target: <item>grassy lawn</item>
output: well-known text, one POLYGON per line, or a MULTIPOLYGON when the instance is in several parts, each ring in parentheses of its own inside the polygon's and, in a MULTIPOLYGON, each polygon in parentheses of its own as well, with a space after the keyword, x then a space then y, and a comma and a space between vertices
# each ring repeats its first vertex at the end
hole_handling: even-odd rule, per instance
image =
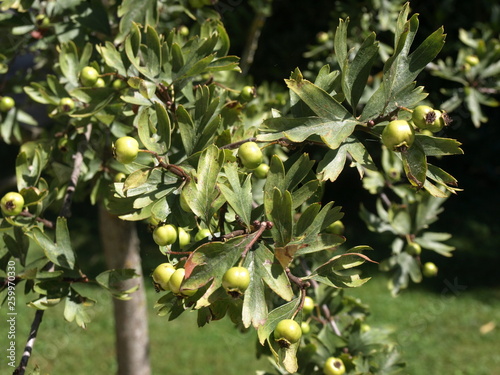
MULTIPOLYGON (((371 306, 373 312, 368 322, 373 325, 391 326, 409 364, 406 374, 487 375, 500 375, 500 336, 498 326, 500 322, 500 291, 496 289, 469 289, 443 294, 443 289, 448 288, 444 280, 438 280, 407 291, 397 298, 391 297, 386 289, 384 277, 377 277, 361 288, 349 291, 353 295, 359 297, 371 306), (492 322, 497 326, 487 333, 481 333, 481 327, 492 322)), ((228 320, 213 323, 199 330, 196 325, 196 313, 186 313, 179 320, 170 322, 164 317, 157 317, 151 308, 150 322, 152 363, 155 374, 254 374, 257 369, 270 368, 265 360, 256 360, 254 356, 255 332, 244 334, 236 332, 228 320)), ((85 331, 63 321, 61 307, 56 307, 45 315, 30 365, 38 364, 41 368, 41 374, 111 374, 115 372, 113 344, 114 340, 109 298, 104 291, 94 290, 95 297, 104 302, 94 308, 93 321, 85 331)), ((24 297, 18 295, 17 352, 19 357, 34 312, 23 309, 24 297)), ((157 295, 149 287, 148 298, 152 308, 157 295)), ((11 373, 2 358, 0 373, 6 374, 11 373)), ((3 334, 0 341, 2 349, 7 347, 6 338, 3 334)), ((4 308, 1 314, 2 323, 6 320, 4 308)))

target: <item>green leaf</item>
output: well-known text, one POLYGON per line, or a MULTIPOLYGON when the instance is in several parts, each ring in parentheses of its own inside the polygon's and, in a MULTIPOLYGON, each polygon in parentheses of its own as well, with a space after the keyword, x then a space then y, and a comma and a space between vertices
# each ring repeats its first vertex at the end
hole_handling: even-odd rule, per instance
POLYGON ((65 300, 64 315, 65 320, 69 322, 75 321, 80 328, 86 328, 86 326, 91 320, 90 316, 87 312, 87 308, 94 306, 95 301, 79 294, 72 288, 71 288, 68 296, 65 300))
POLYGON ((198 164, 197 171, 197 180, 192 179, 183 189, 186 198, 190 203, 190 207, 196 215, 202 219, 208 226, 214 215, 224 202, 223 196, 221 196, 217 186, 218 175, 224 163, 224 151, 218 149, 215 145, 211 145, 201 153, 198 164))
POLYGON ((97 283, 102 287, 106 289, 116 298, 122 300, 130 300, 130 294, 134 292, 139 288, 139 282, 131 283, 130 284, 129 280, 141 276, 137 274, 134 269, 110 269, 112 270, 107 270, 99 274, 96 278, 97 283))
POLYGON ((267 319, 268 310, 265 293, 264 283, 262 279, 262 272, 256 252, 264 246, 260 246, 257 250, 248 253, 243 265, 245 267, 249 270, 251 277, 251 282, 245 292, 241 317, 244 326, 247 328, 251 325, 257 328, 263 325, 267 319))
POLYGON ((247 175, 242 185, 240 182, 240 178, 238 174, 238 167, 237 163, 229 162, 225 164, 224 169, 227 179, 230 185, 218 184, 219 189, 226 200, 247 227, 250 228, 252 220, 251 216, 252 206, 252 196, 251 175, 247 175))
POLYGON ((294 296, 292 287, 283 267, 279 264, 272 251, 263 244, 259 244, 259 247, 255 250, 248 253, 247 257, 253 256, 256 266, 257 275, 278 295, 286 301, 290 301, 294 296))
POLYGON ((276 188, 273 193, 273 206, 270 210, 266 206, 266 213, 267 219, 273 223, 271 233, 275 242, 275 247, 278 248, 283 247, 291 241, 293 230, 293 221, 292 198, 290 192, 286 191, 282 192, 276 188))
POLYGON ((269 118, 264 121, 265 128, 264 131, 268 129, 274 132, 265 134, 267 133, 257 135, 257 140, 265 142, 272 141, 285 137, 293 142, 302 142, 312 136, 319 136, 326 145, 332 149, 337 149, 353 132, 358 123, 355 119, 335 120, 319 117, 290 118, 282 117, 277 118, 269 118))
POLYGON ((81 87, 71 91, 70 95, 76 98, 82 102, 88 104, 81 109, 75 111, 70 114, 71 117, 80 118, 90 117, 103 109, 115 98, 116 92, 117 91, 110 87, 104 87, 100 88, 94 87, 81 87))
POLYGON ((318 165, 318 170, 321 175, 321 180, 324 181, 329 180, 333 182, 336 180, 344 168, 346 162, 347 154, 347 145, 343 144, 338 148, 333 150, 329 150, 325 155, 320 161, 318 165))
POLYGON ((427 156, 435 156, 448 155, 463 154, 463 150, 459 147, 461 143, 454 139, 446 138, 441 138, 427 135, 417 134, 415 141, 421 148, 427 156))
POLYGON ((168 114, 163 106, 159 103, 155 103, 154 106, 155 111, 154 112, 149 108, 141 108, 138 115, 136 116, 135 121, 137 124, 138 134, 142 142, 147 149, 158 154, 158 155, 162 156, 166 155, 170 148, 171 136, 170 122, 168 114))
POLYGON ((104 46, 100 45, 96 45, 96 48, 103 58, 106 64, 117 71, 117 73, 125 77, 128 75, 120 52, 116 48, 110 41, 106 41, 104 46))
POLYGON ((59 60, 59 65, 62 73, 74 88, 80 85, 78 81, 81 67, 80 66, 80 62, 78 56, 78 51, 76 46, 74 42, 71 41, 66 43, 62 43, 60 47, 59 60))
POLYGON ((26 233, 29 237, 36 241, 39 246, 43 249, 46 256, 50 261, 59 266, 71 270, 75 269, 75 255, 70 242, 69 233, 66 219, 62 217, 58 217, 56 224, 56 241, 55 243, 44 233, 37 227, 35 227, 30 231, 26 233))
POLYGON ((126 195, 126 192, 130 189, 135 189, 146 183, 148 179, 152 172, 152 169, 148 167, 149 168, 146 168, 138 169, 131 173, 126 179, 123 184, 123 191, 126 195))
POLYGON ((311 82, 303 79, 295 80, 291 79, 286 81, 287 85, 292 91, 298 95, 298 96, 318 117, 333 121, 342 121, 352 117, 352 115, 339 103, 326 92, 311 82))
POLYGON ((357 105, 364 91, 372 66, 378 55, 379 46, 375 39, 375 33, 371 33, 364 41, 357 52, 352 62, 345 61, 342 70, 342 87, 345 95, 355 114, 357 105))
POLYGON ((452 237, 449 233, 427 232, 423 232, 422 236, 416 238, 415 241, 424 248, 435 251, 441 255, 448 257, 452 257, 451 251, 455 250, 455 247, 441 243, 448 240, 452 237))
POLYGON ((406 150, 401 152, 403 162, 403 166, 407 177, 409 181, 412 185, 417 187, 422 188, 426 179, 427 169, 427 164, 426 155, 422 149, 419 145, 414 143, 411 147, 406 150))
POLYGON ((145 25, 155 26, 157 22, 158 14, 157 10, 158 8, 155 0, 142 0, 139 7, 136 0, 125 0, 118 6, 118 16, 120 19, 119 28, 119 32, 115 40, 115 44, 122 43, 133 27, 134 23, 139 23, 145 25))
POLYGON ((340 66, 342 68, 344 67, 348 60, 347 34, 348 27, 350 19, 346 18, 347 20, 339 19, 339 24, 336 29, 334 40, 334 47, 335 55, 340 66))

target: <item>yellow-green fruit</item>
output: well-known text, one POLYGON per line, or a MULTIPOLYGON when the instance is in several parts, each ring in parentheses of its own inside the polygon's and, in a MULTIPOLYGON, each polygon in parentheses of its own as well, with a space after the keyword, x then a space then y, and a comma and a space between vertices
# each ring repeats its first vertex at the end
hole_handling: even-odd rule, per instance
POLYGON ((160 246, 165 246, 173 244, 177 239, 177 231, 175 227, 170 224, 166 224, 168 225, 163 225, 156 228, 153 232, 153 241, 160 246))
POLYGON ((98 78, 95 83, 93 87, 99 87, 101 88, 106 86, 106 82, 102 78, 98 78))
POLYGON ((127 164, 132 163, 137 157, 139 150, 139 144, 137 140, 129 136, 119 137, 115 143, 115 148, 114 150, 116 158, 120 163, 127 164))
POLYGON ((127 87, 127 85, 125 81, 120 79, 115 79, 112 83, 112 85, 113 89, 118 90, 120 90, 126 87, 127 87))
POLYGON ((314 300, 311 297, 307 296, 306 296, 304 300, 303 309, 303 313, 305 314, 309 314, 314 310, 315 304, 314 300))
POLYGON ((183 290, 181 293, 180 287, 181 289, 181 285, 184 280, 185 273, 185 269, 183 268, 178 268, 171 276, 168 284, 169 290, 171 290, 174 294, 184 296, 190 296, 194 295, 197 291, 197 289, 189 290, 183 290))
POLYGON ((301 328, 302 334, 307 335, 309 332, 310 334, 310 326, 308 322, 304 321, 302 322, 301 323, 301 328))
POLYGON ((421 247, 418 243, 414 242, 409 242, 405 247, 405 253, 406 251, 409 255, 416 256, 417 256, 421 254, 421 247))
POLYGON ((189 232, 188 232, 183 228, 178 228, 178 233, 179 245, 181 249, 185 247, 190 244, 191 240, 191 236, 189 232))
POLYGON ((342 235, 344 233, 345 227, 342 221, 338 220, 337 220, 325 228, 325 232, 338 235, 342 235))
POLYGON ((246 142, 240 146, 238 151, 238 155, 243 165, 247 168, 252 170, 257 168, 262 162, 263 158, 263 154, 258 145, 254 142, 246 142))
POLYGON ((469 55, 465 57, 465 62, 471 66, 475 66, 475 65, 479 64, 480 60, 479 59, 476 55, 469 55))
POLYGON ((341 375, 343 374, 347 371, 343 362, 340 358, 333 357, 329 357, 326 361, 323 367, 323 371, 325 375, 341 375))
POLYGON ((413 145, 415 138, 415 134, 413 128, 407 121, 403 120, 395 120, 388 123, 384 129, 382 133, 382 141, 386 147, 390 150, 395 151, 399 151, 403 148, 409 148, 413 145))
POLYGON ((68 97, 64 97, 60 99, 59 106, 60 110, 64 112, 69 112, 73 110, 75 106, 74 100, 68 97))
POLYGON ((209 237, 211 234, 210 230, 206 228, 202 228, 204 229, 200 229, 195 236, 195 241, 197 242, 209 237))
POLYGON ((161 287, 161 289, 165 290, 169 290, 169 288, 168 284, 170 279, 172 275, 175 271, 175 269, 173 265, 169 263, 163 263, 156 267, 156 268, 153 272, 152 277, 155 283, 161 287))
POLYGON ((125 173, 121 172, 117 173, 114 177, 114 181, 117 182, 123 182, 126 178, 127 177, 125 173))
POLYGON ((240 92, 240 100, 243 102, 247 102, 253 99, 255 95, 255 90, 253 87, 249 86, 244 86, 240 92))
POLYGON ((445 126, 445 121, 442 112, 434 109, 428 106, 420 105, 415 108, 412 113, 412 121, 419 129, 424 130, 428 130, 434 133, 439 131, 445 126))
POLYGON ((90 66, 86 66, 81 70, 80 75, 80 80, 84 86, 89 87, 93 87, 96 83, 99 77, 99 75, 98 71, 94 68, 90 66))
POLYGON ((16 192, 9 192, 3 196, 0 201, 1 210, 5 216, 15 216, 21 213, 23 209, 25 201, 22 195, 16 192))
POLYGON ((269 165, 265 164, 266 163, 261 163, 257 168, 253 170, 253 173, 257 178, 262 179, 266 178, 268 174, 270 168, 269 165))
POLYGON ((243 267, 233 267, 228 269, 223 276, 222 285, 227 292, 232 293, 243 294, 248 287, 250 283, 250 274, 247 268, 243 267))
POLYGON ((299 324, 295 320, 291 319, 284 319, 279 322, 276 327, 274 331, 274 339, 283 347, 288 347, 292 344, 297 343, 300 339, 302 335, 302 330, 299 324))
POLYGON ((422 272, 425 277, 432 277, 436 276, 438 272, 438 268, 437 267, 434 263, 430 262, 426 262, 423 267, 423 268, 422 272))
POLYGON ((3 96, 0 100, 0 111, 2 112, 6 112, 13 108, 15 106, 15 102, 13 98, 8 96, 3 96))

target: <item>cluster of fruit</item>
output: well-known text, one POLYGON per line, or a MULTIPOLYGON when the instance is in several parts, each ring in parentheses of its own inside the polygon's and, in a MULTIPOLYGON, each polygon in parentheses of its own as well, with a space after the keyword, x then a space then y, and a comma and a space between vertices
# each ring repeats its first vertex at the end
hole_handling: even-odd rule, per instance
POLYGON ((421 134, 432 135, 440 131, 448 124, 449 120, 446 113, 432 108, 430 106, 420 105, 415 108, 412 112, 411 122, 404 120, 394 120, 388 123, 382 133, 382 141, 387 148, 394 151, 399 151, 410 148, 413 144, 415 139, 415 131, 414 127, 416 127, 421 134))
MULTIPOLYGON (((438 271, 438 269, 436 265, 432 262, 427 262, 423 264, 422 268, 422 272, 425 277, 433 277, 437 275, 438 271)), ((415 257, 419 257, 422 251, 421 247, 418 243, 414 242, 409 242, 405 247, 405 251, 410 255, 415 257)))
MULTIPOLYGON (((289 347, 294 344, 298 343, 302 336, 303 335, 307 335, 310 331, 309 321, 311 317, 304 321, 300 325, 293 319, 284 319, 279 322, 276 327, 273 334, 275 339, 281 347, 289 347)), ((323 371, 325 375, 341 375, 345 373, 346 369, 343 360, 339 358, 331 356, 324 362, 323 371)), ((313 312, 316 307, 314 299, 309 296, 305 296, 302 311, 307 318, 313 312)))
MULTIPOLYGON (((176 268, 170 263, 162 263, 153 271, 152 276, 155 286, 160 291, 170 291, 176 295, 185 298, 194 295, 199 290, 195 289, 181 289, 182 283, 185 277, 185 269, 181 267, 176 268)), ((247 268, 239 266, 234 266, 227 270, 224 275, 222 281, 222 285, 228 294, 235 298, 236 298, 244 294, 250 283, 250 274, 247 268)))

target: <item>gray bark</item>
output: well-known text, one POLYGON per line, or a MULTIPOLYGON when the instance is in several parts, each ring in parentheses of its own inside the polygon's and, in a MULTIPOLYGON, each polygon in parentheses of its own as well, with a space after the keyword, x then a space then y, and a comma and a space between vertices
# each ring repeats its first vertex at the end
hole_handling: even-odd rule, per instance
POLYGON ((147 305, 139 251, 139 241, 135 223, 124 221, 108 213, 101 204, 99 215, 99 224, 101 240, 105 254, 108 269, 135 269, 140 276, 127 282, 126 288, 139 284, 138 290, 131 294, 131 299, 126 301, 113 299, 115 323, 116 351, 118 366, 118 375, 151 375, 149 356, 149 341, 147 311, 147 305))

